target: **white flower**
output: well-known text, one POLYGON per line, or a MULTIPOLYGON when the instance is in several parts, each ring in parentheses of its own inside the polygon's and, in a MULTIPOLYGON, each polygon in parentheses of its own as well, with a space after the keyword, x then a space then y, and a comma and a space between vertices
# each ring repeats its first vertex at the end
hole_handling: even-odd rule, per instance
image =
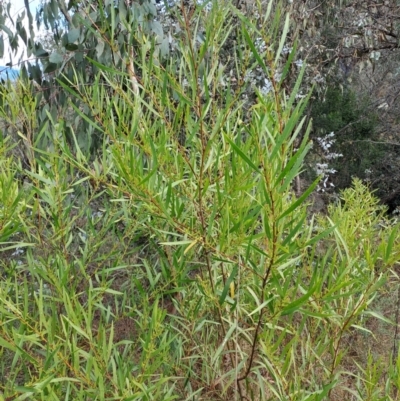
POLYGON ((254 44, 257 50, 262 53, 263 52, 267 49, 267 46, 265 42, 262 38, 257 38, 254 44))
POLYGON ((12 254, 12 256, 18 256, 24 254, 24 250, 21 248, 17 247, 15 251, 12 254))
POLYGON ((285 45, 284 46, 281 53, 283 55, 285 55, 291 52, 292 51, 292 47, 289 47, 285 45))
POLYGON ((302 59, 299 59, 294 62, 294 63, 297 67, 301 68, 302 67, 304 62, 303 61, 302 59))
POLYGON ((265 95, 269 93, 272 89, 273 86, 271 81, 269 79, 265 78, 264 80, 264 84, 260 89, 261 93, 265 95))

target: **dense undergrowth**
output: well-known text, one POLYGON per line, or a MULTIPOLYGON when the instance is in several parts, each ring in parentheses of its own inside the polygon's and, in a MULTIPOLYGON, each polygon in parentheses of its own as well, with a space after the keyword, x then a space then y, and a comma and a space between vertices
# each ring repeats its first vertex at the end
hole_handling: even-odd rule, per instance
MULTIPOLYGON (((352 188, 343 192, 341 201, 330 206, 327 215, 309 215, 307 200, 318 182, 296 195, 291 187, 311 146, 303 112, 308 98, 295 97, 302 76, 289 94, 282 83, 292 57, 283 65, 278 56, 285 41, 285 28, 279 37, 279 19, 266 13, 263 27, 258 28, 228 4, 205 16, 203 8, 181 17, 182 35, 180 57, 163 64, 152 56, 152 42, 142 38, 143 53, 138 91, 124 74, 97 63, 98 75, 92 86, 80 81, 60 82, 61 87, 94 111, 90 123, 102 139, 101 149, 94 155, 82 151, 75 132, 64 135, 67 118, 54 118, 51 126, 37 127, 34 120, 28 125, 40 135, 19 132, 19 137, 2 138, 0 173, 0 237, 2 246, 0 296, 0 399, 31 400, 336 400, 395 400, 400 384, 395 329, 390 319, 394 318, 400 254, 399 231, 362 182, 355 180, 352 188), (229 20, 235 16, 243 21, 237 37, 241 60, 235 59, 230 85, 218 54, 229 33, 229 20), (256 63, 268 73, 274 90, 264 95, 256 91, 257 99, 250 107, 245 97, 246 82, 239 79, 256 63), (20 145, 29 150, 29 168, 25 168, 18 157, 20 145), (205 42, 195 41, 199 20, 205 27, 205 42), (260 34, 268 45, 261 53, 253 44, 260 34), (379 311, 386 299, 391 305, 389 317, 379 311)), ((15 115, 1 111, 3 118, 18 127, 19 118, 33 116, 23 106, 35 101, 20 95, 27 82, 12 83, 2 94, 2 105, 12 102, 15 115)))

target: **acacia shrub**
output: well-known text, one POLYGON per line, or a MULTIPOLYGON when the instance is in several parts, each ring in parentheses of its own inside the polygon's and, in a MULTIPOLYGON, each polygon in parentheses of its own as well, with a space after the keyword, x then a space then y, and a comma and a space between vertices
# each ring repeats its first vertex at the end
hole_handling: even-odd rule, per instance
MULTIPOLYGON (((308 216, 307 198, 317 186, 318 179, 299 196, 291 188, 311 147, 305 113, 308 97, 297 97, 305 65, 301 70, 293 91, 286 91, 278 70, 285 34, 275 35, 281 25, 279 14, 265 16, 262 30, 229 3, 214 2, 212 13, 198 6, 179 16, 181 37, 179 56, 165 66, 157 62, 152 41, 142 37, 141 80, 138 92, 123 85, 124 72, 92 60, 98 71, 94 84, 60 82, 95 118, 86 122, 103 133, 101 151, 90 158, 71 128, 72 147, 67 140, 62 120, 52 119, 50 129, 42 128, 41 135, 52 140, 50 148, 41 151, 36 170, 24 171, 32 185, 26 187, 29 214, 12 213, 25 229, 20 235, 32 245, 19 260, 4 263, 5 279, 0 282, 0 384, 4 397, 55 400, 63 399, 192 400, 282 400, 307 401, 335 398, 338 393, 359 394, 357 400, 367 399, 371 374, 379 368, 378 363, 366 364, 362 357, 354 361, 347 352, 356 331, 367 332, 366 321, 370 315, 384 319, 372 310, 373 300, 393 272, 400 253, 399 230, 377 209, 375 199, 359 181, 343 195, 343 205, 332 205, 328 215, 308 216), (239 50, 233 53, 236 69, 230 74, 236 91, 223 78, 220 52, 235 16, 240 21, 239 50), (255 91, 255 103, 245 108, 247 87, 241 77, 256 63, 268 75, 273 88, 267 93, 255 91), (199 42, 195 27, 205 26, 204 42, 199 42), (138 233, 147 237, 146 251, 136 241, 138 233), (254 45, 261 35, 267 46, 261 50, 254 45), (202 63, 210 43, 213 47, 207 63, 202 63)), ((375 393, 395 399, 397 365, 388 363, 388 370, 374 378, 375 393)), ((18 107, 24 99, 11 97, 18 107)))

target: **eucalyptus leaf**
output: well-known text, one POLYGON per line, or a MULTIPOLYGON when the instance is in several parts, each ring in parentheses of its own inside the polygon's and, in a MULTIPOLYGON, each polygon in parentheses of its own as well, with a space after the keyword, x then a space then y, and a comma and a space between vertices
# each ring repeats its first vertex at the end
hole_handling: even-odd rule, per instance
POLYGON ((119 11, 119 16, 121 21, 123 22, 127 20, 128 11, 127 6, 125 2, 120 2, 118 3, 119 11))
POLYGON ((21 37, 26 46, 28 42, 28 38, 27 33, 25 28, 20 21, 18 21, 16 26, 17 32, 21 37))
POLYGON ((105 46, 105 42, 103 41, 99 41, 97 45, 96 46, 97 57, 101 57, 101 56, 103 53, 105 46))
POLYGON ((7 34, 9 38, 12 38, 14 36, 12 31, 4 24, 1 24, 0 27, 1 31, 3 31, 7 34))
POLYGON ((63 62, 64 58, 65 57, 61 54, 57 52, 55 52, 51 54, 49 58, 49 61, 52 63, 58 64, 63 62))
POLYGON ((160 22, 155 20, 156 21, 152 21, 151 26, 152 31, 158 36, 161 37, 163 37, 163 28, 160 22))
POLYGON ((78 28, 74 28, 68 31, 68 41, 70 44, 74 43, 79 39, 80 35, 80 29, 78 28))
POLYGON ((75 44, 71 43, 67 43, 65 46, 65 49, 68 51, 75 51, 79 49, 79 46, 75 44))
POLYGON ((36 65, 28 64, 28 70, 30 77, 34 80, 39 83, 42 81, 42 71, 39 65, 36 65))
POLYGON ((49 62, 45 65, 44 72, 45 73, 51 73, 57 70, 58 66, 58 64, 50 62, 49 62))
POLYGON ((39 46, 35 46, 35 50, 34 48, 33 52, 37 58, 46 58, 50 55, 49 54, 40 44, 39 46))
POLYGON ((166 36, 161 42, 160 47, 160 54, 161 58, 167 57, 169 54, 170 48, 169 44, 169 40, 166 36))

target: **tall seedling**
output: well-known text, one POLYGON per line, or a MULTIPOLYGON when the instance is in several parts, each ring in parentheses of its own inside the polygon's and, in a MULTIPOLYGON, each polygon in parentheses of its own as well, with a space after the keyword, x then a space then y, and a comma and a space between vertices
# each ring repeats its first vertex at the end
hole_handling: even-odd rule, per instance
MULTIPOLYGON (((132 200, 132 213, 143 223, 143 232, 155 246, 160 256, 158 263, 163 281, 157 291, 159 297, 173 294, 174 312, 181 317, 176 320, 184 345, 182 364, 187 364, 188 374, 184 390, 188 391, 206 381, 209 386, 243 398, 255 391, 287 392, 286 388, 276 389, 262 372, 265 368, 267 331, 282 332, 275 340, 274 348, 284 346, 289 329, 279 326, 281 317, 291 315, 310 299, 315 290, 315 277, 311 274, 309 287, 303 294, 296 273, 307 250, 317 238, 311 239, 312 225, 307 228, 305 201, 315 187, 315 182, 297 198, 291 186, 301 170, 303 160, 311 145, 303 113, 308 98, 296 98, 303 71, 299 75, 295 88, 289 95, 283 88, 284 74, 290 66, 291 55, 286 66, 279 55, 284 44, 289 22, 287 16, 281 31, 279 17, 271 18, 269 7, 265 20, 268 30, 257 29, 250 20, 228 6, 215 8, 205 21, 199 9, 190 12, 183 8, 180 18, 182 37, 179 49, 181 57, 161 66, 155 59, 146 60, 140 96, 124 93, 116 83, 117 73, 97 63, 103 78, 120 96, 116 99, 106 98, 105 103, 113 106, 116 111, 102 120, 109 136, 118 174, 118 185, 132 200), (226 50, 226 42, 231 34, 229 21, 234 17, 241 19, 241 28, 236 34, 241 44, 233 53, 235 69, 231 72, 238 84, 227 82, 225 67, 220 64, 220 53, 226 50), (247 86, 243 76, 257 64, 270 76, 271 89, 268 94, 247 86), (259 37, 268 45, 262 52, 254 44, 259 37), (199 352, 199 343, 208 351, 199 352), (200 26, 205 26, 200 39, 200 26), (255 101, 245 100, 250 95, 255 101)), ((98 90, 93 89, 89 103, 96 104, 98 90)), ((277 372, 271 367, 275 376, 284 382, 285 371, 277 372)), ((287 361, 282 369, 288 370, 293 361, 287 361)), ((155 277, 148 268, 150 285, 155 277)))

